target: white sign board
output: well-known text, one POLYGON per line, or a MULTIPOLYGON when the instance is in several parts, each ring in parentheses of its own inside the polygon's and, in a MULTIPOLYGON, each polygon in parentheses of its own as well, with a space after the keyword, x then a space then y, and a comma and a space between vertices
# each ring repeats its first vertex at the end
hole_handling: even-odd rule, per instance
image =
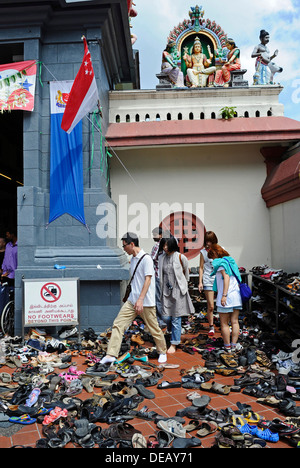
POLYGON ((79 278, 64 278, 62 279, 35 279, 23 280, 23 327, 34 326, 51 326, 74 325, 79 323, 79 278))

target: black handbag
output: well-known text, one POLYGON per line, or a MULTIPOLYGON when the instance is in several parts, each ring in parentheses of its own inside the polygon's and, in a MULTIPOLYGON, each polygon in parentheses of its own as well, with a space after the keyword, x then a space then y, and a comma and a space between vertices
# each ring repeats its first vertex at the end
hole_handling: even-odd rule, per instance
POLYGON ((132 276, 129 283, 126 288, 125 294, 123 298, 123 302, 125 303, 127 301, 130 294, 132 290, 131 285, 132 282, 137 269, 137 268, 144 257, 149 254, 144 254, 139 260, 136 266, 132 276))
POLYGON ((125 303, 127 301, 132 289, 131 286, 131 284, 128 284, 126 288, 125 294, 123 298, 123 302, 125 303))

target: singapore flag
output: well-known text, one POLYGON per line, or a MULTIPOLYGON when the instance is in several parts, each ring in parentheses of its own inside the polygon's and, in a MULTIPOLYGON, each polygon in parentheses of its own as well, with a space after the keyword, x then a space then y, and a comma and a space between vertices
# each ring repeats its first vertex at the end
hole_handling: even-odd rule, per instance
POLYGON ((93 111, 97 107, 99 100, 99 96, 93 69, 91 57, 85 36, 83 37, 84 47, 84 57, 80 68, 72 86, 62 120, 61 128, 68 133, 71 133, 74 128, 80 120, 89 113, 93 111))

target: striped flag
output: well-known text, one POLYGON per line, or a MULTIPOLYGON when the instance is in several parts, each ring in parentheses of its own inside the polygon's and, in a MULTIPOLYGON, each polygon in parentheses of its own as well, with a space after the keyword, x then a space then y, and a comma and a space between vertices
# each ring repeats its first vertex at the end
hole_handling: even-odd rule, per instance
POLYGON ((71 133, 78 122, 82 120, 84 116, 93 111, 97 106, 99 99, 98 91, 93 69, 91 57, 85 36, 83 37, 84 47, 84 55, 82 63, 78 73, 75 79, 69 95, 66 107, 61 124, 61 128, 68 133, 71 133))

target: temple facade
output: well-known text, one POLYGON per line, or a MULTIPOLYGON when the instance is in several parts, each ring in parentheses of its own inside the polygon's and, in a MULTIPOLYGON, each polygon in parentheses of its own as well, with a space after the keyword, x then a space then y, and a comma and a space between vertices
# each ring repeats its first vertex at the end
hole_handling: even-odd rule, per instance
POLYGON ((300 234, 300 191, 299 174, 300 154, 299 150, 300 122, 285 117, 283 105, 278 100, 283 87, 276 83, 283 71, 268 54, 266 31, 261 32, 262 43, 253 50, 253 81, 248 82, 244 77, 247 70, 243 69, 243 58, 233 39, 214 21, 205 18, 203 10, 196 5, 189 13, 189 19, 185 19, 169 33, 166 48, 162 55, 162 69, 157 73, 158 83, 155 90, 112 91, 109 95, 110 110, 107 140, 118 156, 111 161, 111 176, 112 198, 128 212, 127 221, 138 230, 148 251, 152 248, 151 229, 158 223, 167 228, 179 239, 181 252, 188 256, 191 266, 199 266, 199 250, 205 229, 215 231, 220 242, 233 256, 240 266, 247 268, 262 264, 291 271, 298 271, 300 248, 295 240, 300 234), (199 79, 195 86, 193 74, 199 79), (257 57, 257 50, 264 51, 257 57))
POLYGON ((141 90, 139 85, 138 52, 132 48, 135 38, 130 29, 128 14, 133 2, 118 0, 103 4, 102 0, 42 0, 9 2, 0 0, 0 58, 2 64, 25 60, 37 60, 38 68, 34 112, 15 112, 0 114, 1 148, 1 174, 14 173, 10 181, 1 179, 0 195, 4 207, 0 224, 5 227, 16 219, 18 227, 18 266, 15 283, 15 331, 18 335, 22 328, 22 279, 80 277, 80 320, 82 328, 93 327, 97 332, 111 325, 120 307, 122 294, 129 276, 128 260, 121 247, 120 237, 128 230, 139 234, 142 248, 149 252, 153 246, 152 229, 158 225, 172 232, 178 240, 181 252, 189 258, 190 266, 197 266, 205 230, 212 230, 239 265, 248 268, 262 264, 297 272, 300 249, 299 245, 300 185, 299 173, 300 153, 300 122, 285 117, 279 98, 283 88, 275 81, 281 67, 263 71, 264 84, 259 82, 260 63, 255 65, 256 81, 246 82, 241 55, 234 42, 214 20, 206 19, 200 7, 190 8, 189 17, 169 32, 166 48, 162 55, 162 69, 157 71, 157 87, 152 90, 141 90), (101 126, 96 131, 90 119, 83 119, 83 168, 84 208, 88 228, 66 214, 49 224, 50 126, 50 81, 74 80, 83 58, 82 34, 86 37, 92 58, 101 104, 101 126))

